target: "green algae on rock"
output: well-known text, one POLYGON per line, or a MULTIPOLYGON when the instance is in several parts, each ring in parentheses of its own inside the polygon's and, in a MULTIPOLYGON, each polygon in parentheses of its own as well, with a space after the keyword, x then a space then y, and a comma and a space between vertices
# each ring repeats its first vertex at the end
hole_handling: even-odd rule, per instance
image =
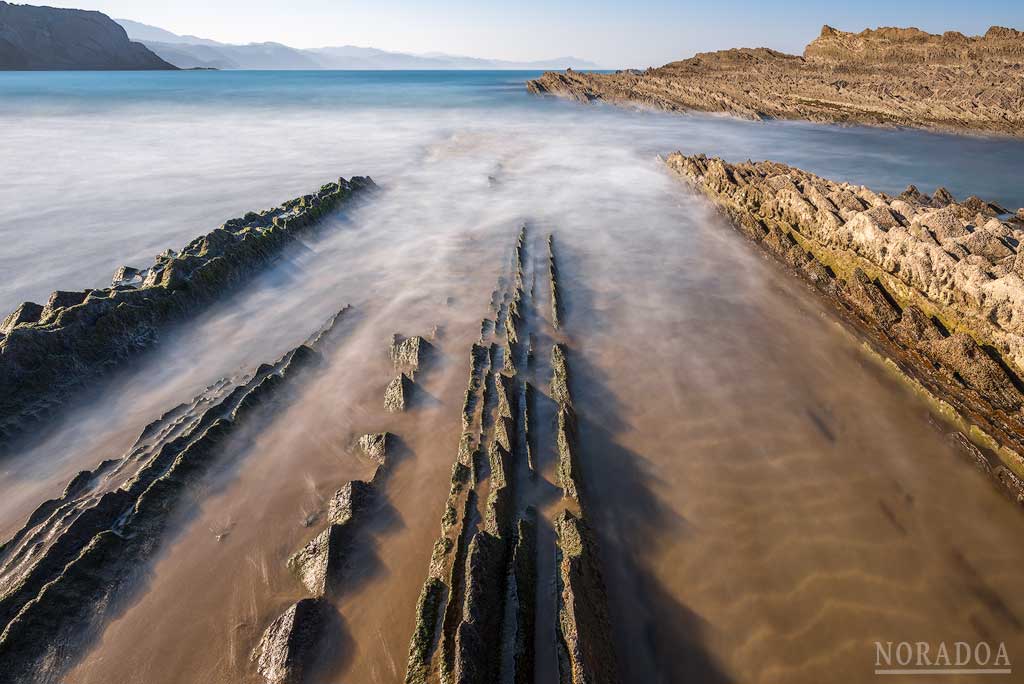
POLYGON ((667 165, 712 200, 734 223, 740 231, 810 283, 864 331, 904 375, 953 411, 986 438, 981 441, 996 473, 1008 468, 1013 476, 999 479, 1013 496, 1024 502, 1024 421, 1020 375, 1024 365, 1024 264, 1014 234, 1016 220, 1000 207, 973 197, 959 203, 942 187, 929 197, 912 186, 896 197, 844 183, 837 183, 783 164, 768 161, 731 164, 718 159, 674 153, 666 161, 667 165))
POLYGON ((0 331, 0 386, 6 389, 0 396, 0 443, 25 430, 32 422, 49 418, 85 383, 104 376, 138 353, 155 345, 168 325, 195 315, 202 307, 242 285, 264 266, 274 261, 284 248, 318 223, 330 211, 377 186, 367 177, 355 177, 325 184, 317 192, 290 200, 276 208, 229 220, 220 227, 193 240, 179 252, 170 250, 158 256, 152 266, 143 270, 121 267, 110 288, 73 292, 55 291, 44 307, 27 301, 5 319, 0 331))
POLYGON ((4 547, 5 554, 0 565, 0 658, 5 664, 6 682, 36 682, 43 671, 56 677, 95 627, 108 617, 139 567, 158 552, 168 519, 180 510, 187 493, 229 448, 228 441, 261 408, 288 394, 284 391, 317 367, 321 345, 328 340, 340 317, 334 316, 324 328, 272 364, 263 364, 252 373, 216 382, 189 403, 171 411, 144 429, 138 441, 122 458, 104 462, 91 472, 80 473, 70 482, 61 500, 44 502, 4 547))

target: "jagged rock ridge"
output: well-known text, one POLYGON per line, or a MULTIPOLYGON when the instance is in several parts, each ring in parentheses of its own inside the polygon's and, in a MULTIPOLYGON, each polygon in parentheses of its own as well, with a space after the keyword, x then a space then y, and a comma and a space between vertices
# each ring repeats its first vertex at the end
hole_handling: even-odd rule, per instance
MULTIPOLYGON (((287 398, 286 391, 321 361, 321 345, 331 336, 340 317, 335 316, 323 329, 273 363, 260 365, 253 373, 219 380, 191 401, 172 410, 145 428, 134 446, 120 458, 103 462, 91 471, 83 471, 70 482, 60 498, 43 502, 15 534, 0 546, 0 661, 4 662, 3 682, 27 682, 54 678, 118 606, 123 590, 129 587, 135 572, 156 553, 169 518, 178 510, 185 495, 229 448, 229 439, 258 409, 287 398)), ((280 669, 284 660, 269 658, 267 667, 280 669)), ((275 638, 270 641, 287 645, 290 640, 275 638)))
POLYGON ((535 680, 538 586, 557 586, 555 625, 557 663, 551 662, 560 682, 617 682, 618 676, 596 540, 584 518, 580 483, 567 477, 580 471, 579 450, 574 448, 577 427, 571 394, 566 347, 560 341, 553 344, 548 392, 558 409, 548 409, 544 417, 559 424, 556 439, 553 425, 541 428, 546 438, 559 442, 559 463, 555 474, 564 492, 553 513, 540 517, 534 499, 547 487, 532 458, 532 442, 538 439, 530 389, 542 373, 533 354, 534 335, 555 333, 558 305, 551 307, 547 321, 533 284, 538 272, 547 273, 552 305, 557 303, 557 266, 551 242, 530 241, 524 226, 513 253, 511 277, 500 279, 491 301, 490 317, 482 322, 480 339, 472 345, 462 429, 438 539, 434 545, 427 576, 418 603, 405 680, 407 684, 454 682, 464 684, 504 681, 529 684, 535 680), (559 564, 548 576, 538 576, 537 555, 553 550, 539 548, 537 525, 557 527, 554 544, 559 564))
POLYGON ((1020 379, 1024 364, 1024 260, 1020 250, 1021 216, 973 196, 959 203, 942 187, 929 197, 912 186, 897 197, 822 178, 784 164, 767 161, 730 164, 719 159, 675 153, 667 159, 668 166, 714 201, 746 235, 810 283, 868 332, 879 351, 948 417, 953 414, 962 430, 969 432, 984 456, 978 464, 998 479, 1014 497, 1024 502, 1024 396, 1020 379))
POLYGON ((146 269, 119 268, 109 288, 75 292, 55 291, 44 307, 27 301, 0 324, 0 386, 8 389, 0 398, 0 443, 33 422, 47 418, 79 387, 119 366, 122 362, 157 343, 164 328, 197 313, 202 307, 243 284, 264 265, 274 261, 283 249, 319 221, 327 212, 359 193, 376 186, 370 178, 355 177, 326 184, 317 192, 287 201, 277 208, 229 220, 219 228, 190 242, 180 252, 168 251, 156 257, 155 263, 146 269))

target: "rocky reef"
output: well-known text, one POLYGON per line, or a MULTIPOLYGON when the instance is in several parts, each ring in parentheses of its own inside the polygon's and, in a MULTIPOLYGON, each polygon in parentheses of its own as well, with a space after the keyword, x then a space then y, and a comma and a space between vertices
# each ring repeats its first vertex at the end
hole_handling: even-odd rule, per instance
POLYGON ((667 166, 707 196, 734 222, 738 229, 818 290, 868 339, 872 351, 933 404, 958 430, 954 440, 964 445, 977 465, 997 479, 1014 498, 1024 503, 1024 396, 1020 377, 1024 366, 1024 257, 1020 250, 1021 215, 973 196, 959 202, 943 187, 928 196, 911 185, 897 197, 834 181, 771 161, 731 164, 718 159, 676 153, 668 157, 667 166))
MULTIPOLYGON (((439 537, 433 546, 415 614, 405 677, 406 682, 487 683, 501 681, 532 684, 546 667, 563 682, 618 682, 598 541, 585 513, 585 469, 570 370, 574 346, 567 336, 553 236, 533 236, 523 226, 497 283, 478 339, 469 344, 469 372, 451 477, 446 487, 439 537), (538 341, 551 347, 550 357, 534 353, 538 341), (550 639, 543 655, 538 657, 537 639, 550 639)), ((172 535, 173 519, 204 496, 208 471, 236 455, 296 393, 298 378, 315 379, 329 357, 347 307, 279 360, 222 380, 148 425, 129 451, 73 478, 59 498, 43 502, 0 548, 0 680, 21 684, 42 676, 56 682, 82 655, 140 589, 139 580, 172 535)), ((418 383, 430 378, 436 333, 392 337, 387 349, 391 362, 380 383, 393 373, 378 430, 351 435, 348 450, 372 470, 372 476, 332 485, 333 493, 303 518, 301 537, 278 560, 293 591, 255 616, 239 665, 253 678, 272 684, 314 682, 332 667, 333 646, 343 634, 337 603, 360 579, 354 567, 361 552, 373 547, 374 520, 387 524, 389 471, 403 444, 400 435, 380 428, 408 423, 386 413, 423 411, 409 396, 418 383)), ((187 270, 172 265, 174 257, 149 270, 120 269, 115 293, 156 288, 179 272, 187 283, 204 261, 187 270)), ((44 309, 68 312, 88 301, 76 293, 55 293, 44 309)), ((6 322, 13 332, 36 325, 41 313, 27 304, 6 322)))
POLYGON ((276 208, 229 220, 215 230, 195 239, 178 252, 169 249, 145 270, 124 266, 115 273, 111 287, 77 292, 56 291, 43 306, 27 301, 5 318, 0 328, 0 387, 6 388, 0 397, 0 445, 35 422, 55 416, 58 408, 78 389, 120 366, 124 361, 155 345, 169 326, 193 316, 206 305, 236 289, 279 256, 283 249, 316 225, 321 217, 356 195, 376 187, 370 178, 355 177, 325 184, 317 192, 290 200, 276 208))
MULTIPOLYGON (((94 470, 81 472, 69 482, 61 497, 41 503, 16 533, 0 546, 0 658, 4 682, 53 681, 91 633, 119 610, 140 568, 158 552, 168 519, 189 502, 183 500, 209 469, 230 451, 232 436, 252 421, 254 415, 287 401, 298 379, 316 371, 322 358, 322 347, 330 338, 342 316, 337 315, 309 339, 274 362, 261 365, 255 371, 220 380, 187 403, 174 408, 145 428, 133 447, 121 457, 100 463, 94 470)), ((322 612, 316 604, 299 603, 275 622, 260 646, 259 665, 274 675, 272 681, 291 681, 280 673, 296 671, 301 654, 308 649, 322 612)), ((342 494, 332 526, 346 530, 366 502, 361 489, 342 494)))
POLYGON ((535 682, 538 586, 558 586, 555 626, 558 681, 567 682, 618 682, 596 538, 585 522, 580 502, 582 485, 564 475, 580 471, 578 451, 561 445, 575 440, 576 422, 571 394, 566 346, 560 341, 552 345, 551 374, 545 389, 558 408, 545 414, 552 424, 538 426, 530 405, 542 372, 533 354, 533 336, 555 334, 564 323, 558 316, 557 271, 552 239, 531 241, 524 226, 514 248, 510 274, 501 278, 491 300, 491 317, 482 322, 480 339, 472 345, 460 440, 440 528, 416 610, 405 681, 409 684, 432 682, 482 683, 507 680, 522 684, 535 682), (538 475, 532 447, 540 434, 550 440, 550 451, 558 450, 560 462, 554 470, 566 495, 544 516, 533 504, 547 485, 538 475), (546 320, 534 284, 538 272, 547 276, 551 307, 546 320), (561 566, 549 576, 540 575, 537 554, 555 551, 561 566), (557 527, 553 549, 540 546, 537 529, 557 527))
POLYGON ((800 57, 764 48, 742 48, 702 54, 657 68, 600 74, 572 71, 548 72, 526 84, 531 93, 560 95, 582 102, 601 101, 673 111, 721 112, 745 119, 787 119, 984 132, 1024 136, 1024 32, 993 26, 982 36, 969 37, 952 31, 937 36, 912 28, 883 28, 851 34, 826 26, 800 57))

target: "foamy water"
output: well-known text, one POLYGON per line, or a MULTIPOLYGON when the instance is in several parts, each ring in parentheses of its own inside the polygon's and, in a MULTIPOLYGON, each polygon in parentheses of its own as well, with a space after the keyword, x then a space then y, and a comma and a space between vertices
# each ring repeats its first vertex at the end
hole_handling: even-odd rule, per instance
POLYGON ((300 521, 342 483, 368 474, 349 448, 353 435, 387 428, 405 445, 387 488, 388 507, 337 602, 342 620, 331 681, 397 682, 402 679, 415 606, 442 509, 457 443, 467 353, 521 222, 558 238, 584 458, 583 474, 602 541, 613 621, 627 681, 871 682, 875 640, 1003 640, 1013 653, 1024 653, 1020 628, 1024 517, 948 447, 921 404, 868 361, 811 294, 760 256, 662 168, 656 156, 678 149, 739 159, 770 158, 893 193, 914 182, 927 191, 942 183, 960 198, 972 193, 1014 208, 1024 203, 1014 170, 1024 145, 992 139, 635 113, 529 98, 521 85, 527 74, 386 74, 183 73, 0 75, 0 146, 7 160, 0 192, 0 304, 5 310, 54 290, 103 285, 119 264, 140 265, 235 215, 302 194, 339 175, 372 175, 384 191, 331 219, 325 230, 252 285, 191 322, 26 450, 0 463, 0 530, 6 538, 40 500, 58 494, 71 475, 125 450, 149 420, 232 370, 276 358, 345 304, 354 306, 340 346, 319 378, 251 439, 240 439, 178 520, 169 539, 117 616, 82 656, 66 681, 254 682, 247 656, 264 625, 303 593, 283 563, 312 534, 300 521), (429 400, 398 418, 383 413, 390 333, 425 334, 437 326, 437 354, 420 382, 429 400))

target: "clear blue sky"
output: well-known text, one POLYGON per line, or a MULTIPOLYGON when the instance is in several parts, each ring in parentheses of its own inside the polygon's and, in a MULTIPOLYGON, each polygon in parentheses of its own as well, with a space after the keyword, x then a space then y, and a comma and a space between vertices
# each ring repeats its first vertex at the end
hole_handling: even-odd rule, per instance
POLYGON ((601 0, 525 0, 498 2, 491 0, 286 0, 77 0, 37 3, 100 10, 114 17, 132 19, 170 30, 235 43, 274 41, 302 48, 349 44, 416 53, 435 51, 475 56, 524 60, 570 55, 592 60, 609 67, 647 67, 690 56, 696 52, 742 46, 763 46, 799 53, 825 23, 850 31, 879 26, 913 26, 933 32, 953 30, 976 35, 994 24, 1024 29, 1024 0, 861 0, 857 2, 782 0, 640 0, 633 2, 601 0))

